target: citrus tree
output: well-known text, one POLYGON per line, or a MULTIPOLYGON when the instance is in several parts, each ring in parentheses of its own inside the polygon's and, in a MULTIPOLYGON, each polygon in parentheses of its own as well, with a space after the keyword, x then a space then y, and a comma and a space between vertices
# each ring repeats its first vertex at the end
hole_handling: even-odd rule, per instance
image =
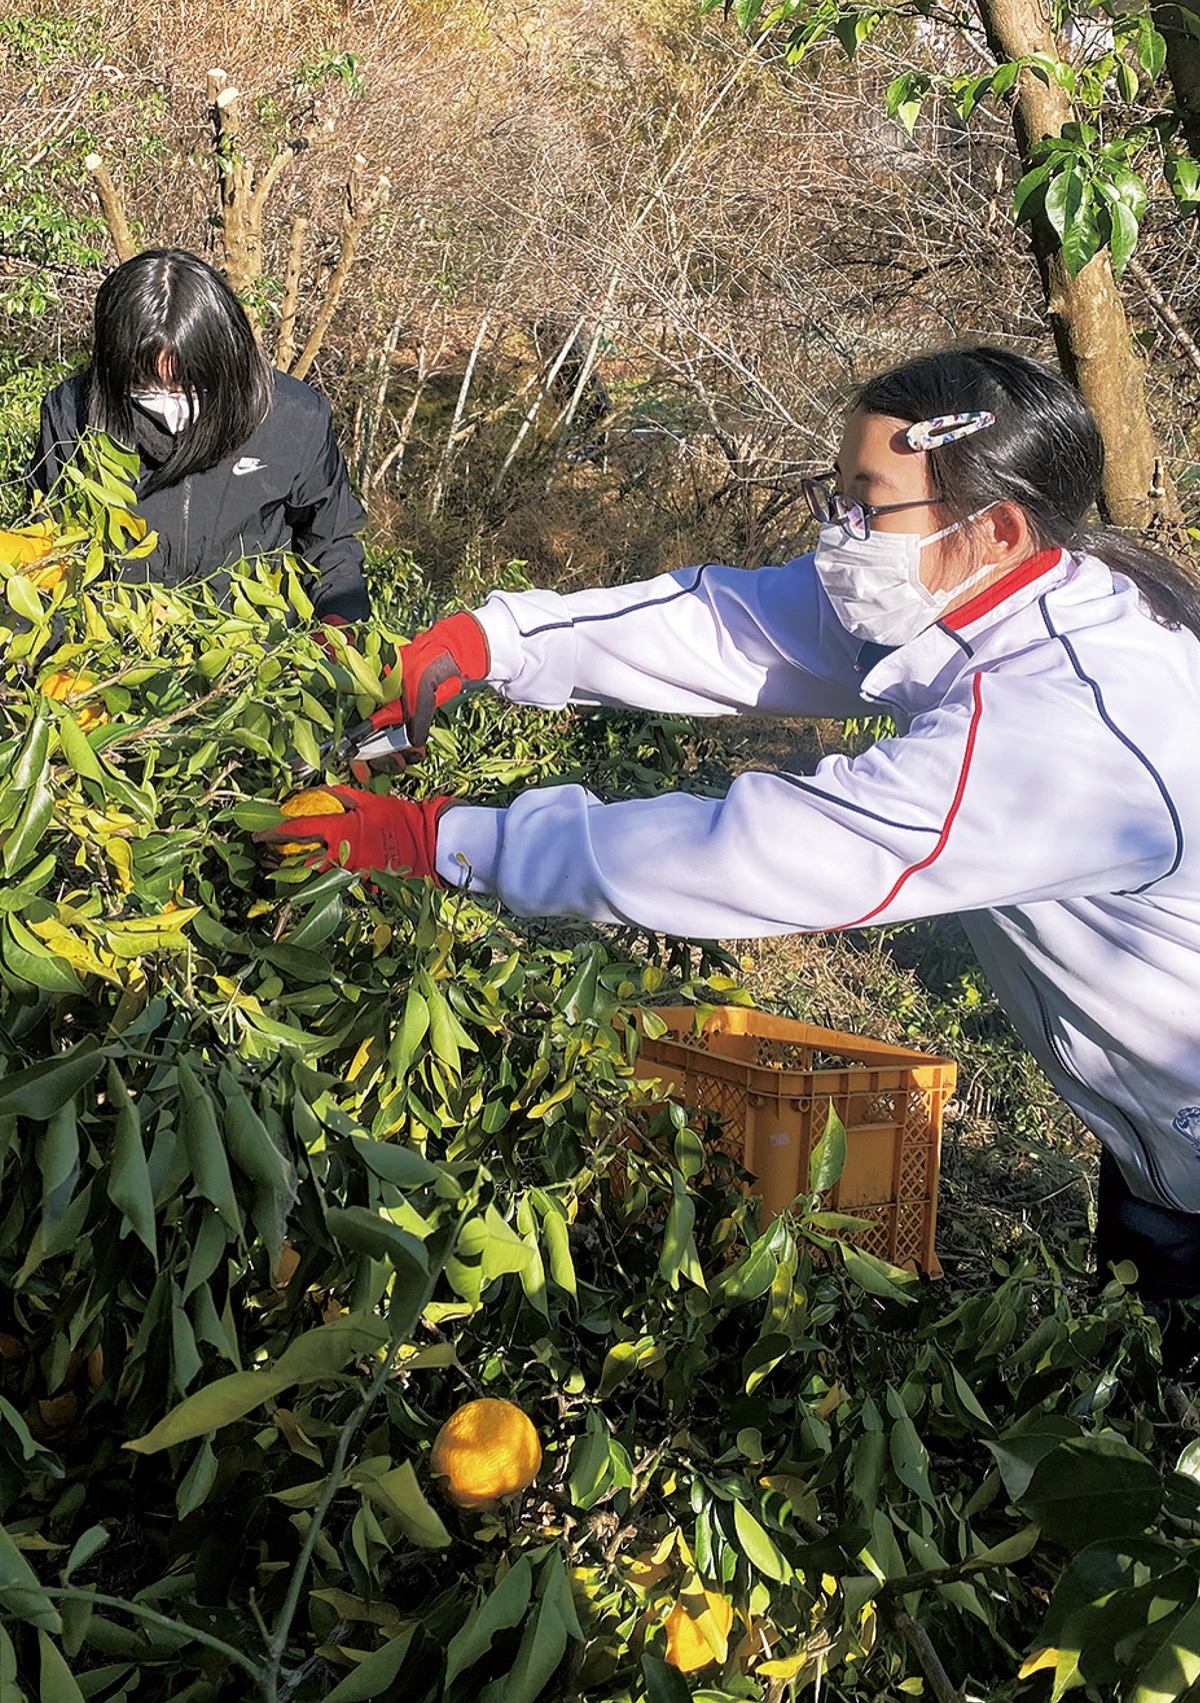
POLYGON ((1014 222, 1028 230, 1060 363, 1098 420, 1107 453, 1101 499, 1106 518, 1120 526, 1145 527, 1155 516, 1179 520, 1147 412, 1143 369, 1135 354, 1118 282, 1130 264, 1156 304, 1165 300, 1133 254, 1153 190, 1160 190, 1189 221, 1200 206, 1200 164, 1192 151, 1200 72, 1195 11, 1164 4, 1049 4, 1044 0, 984 0, 949 8, 924 0, 902 5, 864 0, 700 0, 702 12, 723 11, 756 39, 778 43, 790 67, 831 50, 853 59, 865 43, 888 42, 877 63, 891 65, 885 112, 912 133, 923 110, 945 102, 966 126, 979 111, 996 108, 1011 121, 1015 151, 1011 208, 1014 222))
MULTIPOLYGON (((61 520, 0 536, 0 863, 0 1695, 42 1703, 243 1699, 630 1700, 934 1697, 1180 1697, 1200 1671, 1200 1447, 1183 1442, 1161 1404, 1155 1331, 1118 1277, 1094 1301, 1036 1250, 960 1290, 888 1266, 838 1239, 861 1227, 820 1206, 844 1159, 845 1134, 832 1116, 791 1212, 764 1226, 742 1174, 705 1127, 634 1074, 640 1032, 662 1028, 652 1003, 677 974, 637 937, 521 928, 488 904, 397 878, 260 863, 248 834, 281 819, 276 800, 323 770, 322 747, 399 685, 385 631, 330 655, 312 638, 303 575, 289 562, 243 565, 226 604, 136 584, 140 538, 121 455, 99 443, 61 520)), ((530 779, 584 763, 596 783, 670 785, 678 730, 664 724, 527 717, 478 699, 437 740, 424 786, 504 796, 530 779)), ((699 1004, 737 996, 708 960, 681 991, 699 1004)))

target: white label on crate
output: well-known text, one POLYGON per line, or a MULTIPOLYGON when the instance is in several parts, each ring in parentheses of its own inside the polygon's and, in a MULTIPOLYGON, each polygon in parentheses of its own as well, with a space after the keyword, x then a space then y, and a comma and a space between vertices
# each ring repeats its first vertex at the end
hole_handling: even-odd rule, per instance
POLYGON ((782 1147, 790 1145, 791 1141, 789 1134, 783 1131, 776 1131, 769 1138, 771 1146, 782 1147))

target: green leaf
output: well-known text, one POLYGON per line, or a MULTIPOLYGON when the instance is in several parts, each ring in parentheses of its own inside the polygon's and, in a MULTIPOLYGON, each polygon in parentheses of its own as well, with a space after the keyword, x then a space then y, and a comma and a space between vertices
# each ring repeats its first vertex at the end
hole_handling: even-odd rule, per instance
POLYGON ((1044 205, 1047 219, 1065 247, 1068 230, 1078 218, 1084 202, 1086 184, 1078 163, 1070 162, 1051 177, 1047 185, 1044 205))
POLYGON ((1162 1478, 1149 1460, 1117 1436, 1080 1437, 1062 1443, 1037 1464, 1025 1492, 1016 1499, 1021 1510, 1041 1527, 1045 1537, 1076 1551, 1091 1543, 1135 1535, 1150 1526, 1158 1516, 1162 1501, 1162 1478))
POLYGON ((985 1563, 990 1566, 1009 1566, 1024 1558, 1036 1547, 1041 1535, 1040 1527, 1031 1523, 1012 1537, 971 1556, 972 1564, 985 1563))
POLYGON ((684 1676, 672 1665, 651 1654, 647 1653, 642 1656, 642 1668, 646 1683, 646 1693, 647 1703, 691 1703, 692 1693, 684 1676))
POLYGON ((1014 221, 1018 225, 1027 221, 1044 205, 1044 188, 1050 176, 1051 165, 1047 162, 1038 165, 1025 174, 1018 183, 1014 193, 1013 210, 1014 221))
POLYGON ((6 582, 7 601, 14 612, 24 619, 37 623, 41 622, 46 613, 37 590, 27 578, 20 574, 12 574, 6 582))
MULTIPOLYGON (((339 661, 350 671, 356 690, 369 698, 377 705, 384 701, 384 691, 378 675, 358 650, 343 640, 339 646, 339 661)), ((336 645, 340 637, 336 628, 326 628, 325 632, 333 638, 336 645)))
POLYGON ((48 1240, 52 1239, 70 1202, 80 1171, 80 1149, 76 1101, 70 1100, 45 1122, 36 1139, 36 1157, 42 1180, 42 1233, 48 1240))
MULTIPOLYGON (((422 1242, 391 1219, 372 1209, 359 1206, 342 1208, 328 1208, 326 1214, 326 1227, 336 1241, 375 1260, 387 1260, 405 1271, 415 1267, 422 1274, 429 1273, 428 1256, 422 1242)), ((527 1252, 521 1243, 523 1261, 527 1252)))
POLYGON ((223 1067, 218 1084, 225 1104, 224 1130, 230 1157, 253 1185, 252 1217, 271 1259, 276 1258, 283 1243, 289 1218, 298 1197, 298 1182, 296 1170, 288 1154, 283 1151, 256 1111, 243 1085, 228 1067, 223 1067))
POLYGON ((1121 202, 1109 206, 1109 212, 1111 227, 1109 243, 1114 273, 1119 280, 1136 246, 1139 230, 1138 222, 1127 206, 1121 202))
POLYGON ((243 800, 236 804, 229 813, 238 827, 249 833, 263 831, 283 824, 286 819, 278 805, 268 800, 243 800))
POLYGON ((915 1280, 911 1274, 861 1250, 842 1245, 842 1256, 848 1274, 864 1290, 879 1297, 911 1304, 915 1299, 915 1280))
POLYGON ((180 1123, 187 1155, 197 1192, 215 1207, 230 1230, 237 1236, 242 1233, 242 1221, 214 1103, 205 1085, 200 1081, 186 1058, 181 1058, 177 1066, 180 1094, 180 1123))
POLYGON ((685 1179, 677 1172, 672 1172, 672 1197, 664 1230, 657 1274, 674 1290, 678 1288, 681 1273, 703 1285, 703 1276, 698 1259, 693 1238, 693 1229, 695 1218, 695 1201, 688 1191, 685 1179))
POLYGON ((577 1295, 577 1280, 570 1245, 568 1224, 564 1217, 551 1202, 543 1213, 543 1235, 548 1258, 551 1279, 559 1289, 574 1299, 577 1295))
POLYGON ((711 1287, 713 1294, 728 1302, 750 1302, 758 1299, 770 1289, 778 1267, 778 1258, 771 1245, 769 1236, 765 1235, 758 1238, 741 1258, 715 1279, 711 1287))
POLYGON ((40 848, 54 809, 54 794, 46 776, 38 776, 29 790, 17 820, 4 842, 2 861, 4 873, 10 876, 19 871, 40 848))
POLYGON ((204 1504, 216 1482, 218 1471, 218 1459, 210 1443, 206 1438, 201 1444, 176 1493, 175 1504, 178 1517, 184 1519, 204 1504))
POLYGON ((1123 1694, 1130 1703, 1176 1703, 1200 1678, 1200 1602, 1195 1602, 1169 1624, 1163 1632, 1162 1622, 1155 1623, 1148 1636, 1160 1639, 1157 1647, 1140 1668, 1132 1685, 1123 1694))
POLYGON ((61 1652, 44 1630, 39 1630, 38 1636, 40 1663, 39 1703, 85 1703, 84 1695, 75 1680, 61 1652))
POLYGON ((412 1625, 404 1632, 389 1640, 369 1655, 325 1697, 325 1703, 369 1703, 373 1700, 396 1694, 391 1690, 399 1679, 418 1628, 412 1625))
POLYGON ((1188 156, 1167 153, 1164 158, 1164 175, 1180 211, 1190 215, 1200 206, 1200 163, 1188 156))
POLYGON ((959 1400, 968 1413, 988 1429, 992 1429, 992 1422, 956 1366, 951 1363, 950 1370, 954 1388, 959 1400))
POLYGON ((358 1484, 361 1492, 398 1522, 407 1537, 420 1548, 435 1549, 448 1547, 452 1540, 442 1520, 421 1491, 411 1462, 406 1461, 377 1478, 364 1479, 358 1484))
POLYGON ((1068 225, 1063 238, 1063 258, 1069 275, 1074 278, 1105 247, 1092 187, 1087 183, 1078 212, 1068 225))
POLYGON ((461 1051, 476 1051, 474 1043, 455 1017, 447 1001, 431 979, 422 971, 420 979, 428 1011, 430 1045, 435 1055, 456 1078, 461 1074, 461 1051))
POLYGON ((695 1131, 688 1124, 676 1132, 674 1143, 674 1151, 676 1162, 684 1178, 690 1181, 702 1173, 705 1162, 705 1154, 703 1144, 695 1131))
POLYGON ((832 1188, 842 1175, 846 1164, 847 1145, 845 1128, 830 1099, 823 1133, 811 1152, 809 1185, 812 1193, 821 1194, 832 1188))
MULTIPOLYGON (((1040 1462, 1064 1442, 1064 1433, 1057 1429, 1049 1429, 984 1443, 996 1459, 1006 1492, 1013 1502, 1018 1503, 1028 1487, 1040 1462)), ((1077 1428, 1072 1426, 1072 1435, 1077 1435, 1077 1428)))
POLYGON ((61 1619, 51 1600, 45 1593, 36 1575, 5 1529, 0 1524, 0 1605, 20 1621, 29 1623, 43 1630, 57 1633, 61 1632, 61 1619))
POLYGON ((757 1571, 781 1583, 786 1583, 793 1577, 791 1568, 763 1526, 739 1499, 733 1502, 733 1524, 739 1546, 749 1562, 757 1571))
POLYGON ((0 1079, 0 1117, 14 1112, 38 1121, 46 1121, 72 1100, 104 1068, 105 1056, 97 1037, 89 1036, 68 1051, 0 1079))
POLYGON ((39 715, 30 728, 11 773, 12 786, 19 792, 25 791, 44 774, 48 756, 51 725, 45 715, 39 715))
POLYGON ((73 1545, 63 1572, 63 1580, 69 1580, 71 1574, 78 1568, 82 1566, 109 1542, 110 1532, 105 1526, 95 1525, 83 1532, 73 1545))
POLYGON ((568 1489, 571 1501, 579 1507, 588 1510, 612 1485, 610 1439, 594 1409, 589 1415, 589 1429, 573 1441, 570 1455, 568 1489), (593 1427, 593 1413, 597 1421, 593 1427))
POLYGON ((58 725, 59 738, 64 755, 74 771, 81 776, 102 784, 106 778, 104 769, 75 718, 68 712, 63 712, 58 725))
POLYGON ((141 1129, 139 1113, 115 1063, 110 1060, 107 1078, 108 1096, 117 1113, 113 1144, 106 1172, 106 1186, 109 1199, 123 1215, 126 1222, 146 1247, 157 1267, 157 1250, 153 1192, 141 1129))
POLYGON ((502 1217, 493 1204, 489 1203, 482 1218, 476 1218, 465 1227, 459 1238, 458 1250, 463 1256, 480 1255, 482 1275, 486 1281, 523 1270, 529 1259, 529 1248, 502 1217))
POLYGON ((231 1374, 212 1383, 178 1404, 146 1434, 122 1446, 145 1455, 206 1435, 242 1417, 294 1384, 310 1384, 337 1375, 350 1360, 372 1356, 385 1346, 389 1334, 387 1325, 373 1313, 351 1313, 302 1335, 270 1369, 231 1374))
POLYGON ((484 1688, 479 1703, 535 1703, 557 1670, 565 1653, 569 1638, 581 1636, 571 1597, 561 1553, 554 1549, 541 1567, 537 1587, 541 1599, 533 1616, 527 1621, 516 1657, 507 1675, 484 1688))
MULTIPOLYGON (((1150 18, 1138 18, 1137 53, 1139 63, 1152 79, 1157 80, 1163 70, 1166 60, 1166 40, 1164 35, 1152 25, 1150 18)), ((1190 7, 1179 6, 1177 15, 1187 31, 1194 36, 1200 36, 1200 21, 1195 11, 1190 7)))
POLYGON ((409 989, 399 1033, 389 1049, 389 1063, 398 1078, 402 1078, 407 1074, 418 1047, 430 1028, 430 1016, 428 1003, 420 992, 414 987, 409 989))
POLYGON ((392 1142, 382 1142, 356 1136, 351 1138, 351 1147, 371 1172, 382 1180, 405 1190, 418 1189, 440 1180, 444 1174, 432 1163, 414 1149, 392 1142))
POLYGON ((487 1654, 497 1634, 519 1625, 527 1610, 532 1596, 533 1576, 528 1556, 522 1554, 504 1577, 468 1618, 460 1630, 451 1640, 446 1653, 445 1687, 447 1692, 458 1675, 469 1670, 487 1654))
POLYGON ((934 1500, 928 1477, 929 1460, 928 1451, 919 1436, 911 1418, 899 1402, 893 1402, 894 1391, 889 1390, 889 1408, 895 1416, 889 1437, 889 1449, 892 1466, 901 1483, 918 1495, 922 1501, 932 1505, 934 1500))

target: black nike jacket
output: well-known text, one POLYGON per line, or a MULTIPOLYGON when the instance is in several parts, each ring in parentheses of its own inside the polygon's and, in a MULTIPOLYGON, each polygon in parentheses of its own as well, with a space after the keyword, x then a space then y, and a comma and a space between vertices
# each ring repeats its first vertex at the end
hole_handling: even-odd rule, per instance
MULTIPOLYGON (((369 616, 369 598, 363 574, 363 550, 357 534, 366 516, 351 490, 345 461, 335 441, 329 404, 305 383, 276 371, 272 409, 233 457, 142 498, 140 488, 158 462, 150 445, 158 438, 165 460, 170 440, 151 424, 138 450, 142 465, 137 511, 159 538, 152 554, 123 568, 124 578, 175 587, 206 578, 220 597, 228 590, 228 577, 220 571, 240 560, 283 550, 292 552, 318 570, 318 584, 311 590, 316 618, 338 617, 353 624, 369 616)), ((87 375, 78 375, 53 389, 43 400, 38 448, 27 475, 32 486, 47 494, 72 456, 87 422, 87 375)))

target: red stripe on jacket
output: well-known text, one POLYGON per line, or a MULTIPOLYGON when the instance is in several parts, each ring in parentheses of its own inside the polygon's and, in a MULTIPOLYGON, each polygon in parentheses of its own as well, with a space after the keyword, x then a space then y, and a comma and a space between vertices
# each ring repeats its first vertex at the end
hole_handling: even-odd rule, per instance
POLYGON ((982 708, 981 685, 982 674, 976 671, 972 684, 973 708, 962 762, 954 795, 935 846, 928 856, 902 872, 885 898, 871 910, 853 921, 838 926, 843 929, 863 926, 888 908, 910 877, 932 865, 941 854, 947 843, 952 826, 962 801, 973 755, 982 708))
POLYGON ((957 631, 981 618, 1017 592, 1057 565, 1062 556, 1062 550, 1054 549, 1039 552, 991 586, 986 587, 973 598, 941 619, 938 625, 957 631))

